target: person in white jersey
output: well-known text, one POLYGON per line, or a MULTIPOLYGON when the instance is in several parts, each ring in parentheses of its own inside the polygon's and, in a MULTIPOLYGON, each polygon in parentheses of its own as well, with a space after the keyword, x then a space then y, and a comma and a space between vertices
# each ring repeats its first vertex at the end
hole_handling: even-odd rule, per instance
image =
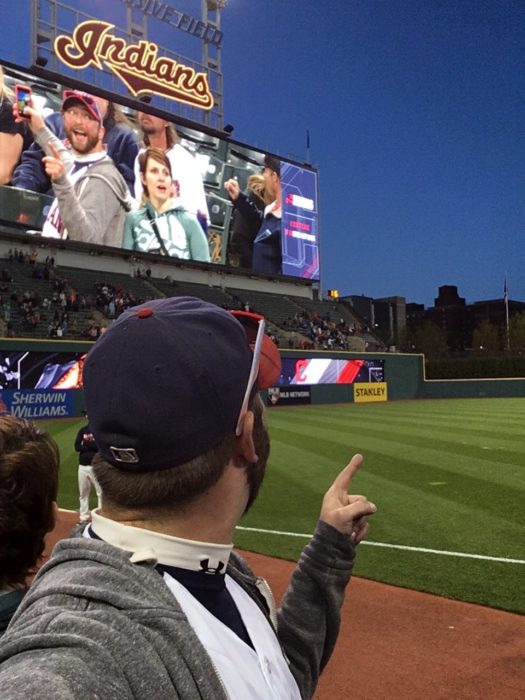
MULTIPOLYGON (((89 351, 84 370, 84 393, 91 426, 99 451, 92 464, 104 494, 102 509, 92 512, 92 523, 76 536, 58 543, 14 617, 0 647, 0 684, 3 698, 86 698, 158 700, 186 699, 289 700, 311 698, 336 643, 345 588, 350 578, 356 546, 368 531, 368 518, 377 508, 363 496, 348 495, 348 487, 363 458, 356 454, 327 491, 313 538, 304 550, 278 612, 268 587, 231 548, 235 527, 255 500, 265 472, 270 447, 263 406, 257 391, 274 383, 280 371, 278 351, 264 332, 264 318, 249 312, 229 312, 190 296, 151 301, 125 311, 89 351)), ((300 465, 291 465, 296 478, 300 478, 300 465)))

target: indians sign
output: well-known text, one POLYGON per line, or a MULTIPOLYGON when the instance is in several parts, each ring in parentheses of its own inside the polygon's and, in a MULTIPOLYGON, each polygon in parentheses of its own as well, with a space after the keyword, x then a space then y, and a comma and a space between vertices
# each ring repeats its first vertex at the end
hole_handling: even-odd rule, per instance
POLYGON ((96 20, 82 22, 76 27, 72 36, 60 35, 55 40, 54 47, 56 56, 70 68, 80 70, 93 66, 101 70, 106 67, 119 77, 135 97, 141 94, 153 94, 172 99, 206 110, 213 108, 213 100, 206 73, 196 71, 192 68, 167 57, 158 56, 159 46, 146 40, 141 40, 135 44, 128 44, 125 40, 110 33, 115 25, 96 20))

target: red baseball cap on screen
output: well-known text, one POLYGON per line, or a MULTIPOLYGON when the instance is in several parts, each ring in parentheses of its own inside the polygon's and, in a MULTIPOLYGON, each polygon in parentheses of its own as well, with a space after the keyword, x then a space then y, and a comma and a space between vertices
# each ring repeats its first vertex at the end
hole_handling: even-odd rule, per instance
POLYGON ((91 95, 82 91, 72 90, 64 90, 63 97, 62 110, 64 111, 73 105, 80 103, 90 113, 93 118, 101 124, 103 123, 102 115, 98 104, 95 98, 91 95))

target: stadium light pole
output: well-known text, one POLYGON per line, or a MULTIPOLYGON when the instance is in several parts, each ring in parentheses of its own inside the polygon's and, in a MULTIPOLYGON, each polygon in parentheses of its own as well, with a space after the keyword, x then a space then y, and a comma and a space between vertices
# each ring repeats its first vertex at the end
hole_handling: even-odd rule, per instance
MULTIPOLYGON (((221 64, 222 45, 220 40, 217 44, 204 40, 202 41, 202 63, 204 70, 208 72, 208 76, 214 97, 214 124, 211 123, 212 116, 210 111, 204 115, 204 123, 211 124, 220 130, 223 125, 223 80, 221 64)), ((222 41, 221 22, 221 10, 225 8, 227 4, 227 0, 201 0, 201 7, 202 21, 205 25, 213 28, 218 32, 222 41)))

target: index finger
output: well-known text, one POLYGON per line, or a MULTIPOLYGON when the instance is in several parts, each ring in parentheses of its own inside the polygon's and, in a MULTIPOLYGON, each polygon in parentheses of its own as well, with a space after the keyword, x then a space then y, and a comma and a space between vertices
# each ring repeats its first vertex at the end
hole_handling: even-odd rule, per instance
POLYGON ((332 485, 332 488, 338 491, 343 491, 347 494, 351 481, 364 462, 364 458, 361 454, 357 453, 352 458, 345 468, 341 471, 335 479, 332 485))
POLYGON ((51 142, 49 142, 48 146, 50 151, 52 152, 54 158, 61 159, 61 156, 59 151, 55 145, 51 142))

